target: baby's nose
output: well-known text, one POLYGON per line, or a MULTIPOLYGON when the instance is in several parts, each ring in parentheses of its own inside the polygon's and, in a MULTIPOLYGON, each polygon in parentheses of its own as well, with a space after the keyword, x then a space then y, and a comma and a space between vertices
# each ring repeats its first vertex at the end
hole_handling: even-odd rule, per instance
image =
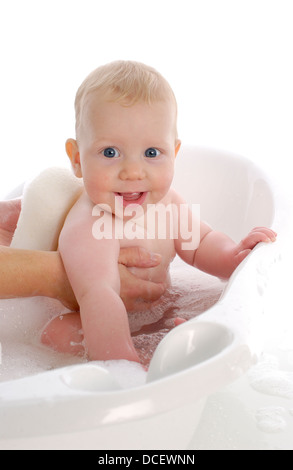
POLYGON ((137 180, 141 180, 145 178, 145 171, 142 164, 135 162, 129 162, 123 166, 120 172, 120 179, 125 180, 133 180, 131 181, 137 180))

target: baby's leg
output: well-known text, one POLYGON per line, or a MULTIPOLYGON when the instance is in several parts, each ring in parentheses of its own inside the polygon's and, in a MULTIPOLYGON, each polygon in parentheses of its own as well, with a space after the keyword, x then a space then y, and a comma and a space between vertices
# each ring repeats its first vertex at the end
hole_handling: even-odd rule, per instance
MULTIPOLYGON (((41 336, 41 341, 44 345, 48 346, 57 351, 63 353, 69 353, 75 355, 85 355, 85 350, 83 342, 84 338, 81 322, 80 315, 77 311, 72 313, 64 314, 53 319, 44 329, 41 336)), ((178 317, 174 318, 174 327, 178 326, 186 321, 185 319, 178 317)), ((144 362, 144 358, 140 357, 143 364, 144 362)))
POLYGON ((75 355, 82 355, 86 352, 83 343, 84 335, 83 337, 80 315, 77 311, 71 313, 65 314, 55 318, 46 326, 41 335, 41 342, 45 345, 50 347, 58 352, 74 354, 75 355))

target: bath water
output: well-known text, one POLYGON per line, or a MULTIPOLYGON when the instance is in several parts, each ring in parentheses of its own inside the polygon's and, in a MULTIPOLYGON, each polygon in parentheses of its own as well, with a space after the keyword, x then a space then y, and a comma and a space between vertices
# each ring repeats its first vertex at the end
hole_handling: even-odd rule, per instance
MULTIPOLYGON (((2 348, 2 363, 0 363, 0 381, 10 380, 56 368, 86 362, 86 358, 58 353, 40 344, 39 337, 40 331, 49 320, 58 314, 68 312, 58 301, 40 297, 35 298, 0 300, 0 340, 2 348)), ((134 343, 144 364, 148 365, 158 344, 163 338, 174 326, 174 318, 179 316, 187 320, 203 312, 209 308, 219 299, 225 285, 222 281, 199 271, 187 265, 177 257, 171 265, 172 286, 166 293, 155 308, 146 312, 137 313, 130 316, 130 324, 134 343)), ((107 361, 100 364, 108 368, 122 386, 127 387, 139 385, 145 381, 146 371, 138 364, 134 364, 127 361, 107 361)))

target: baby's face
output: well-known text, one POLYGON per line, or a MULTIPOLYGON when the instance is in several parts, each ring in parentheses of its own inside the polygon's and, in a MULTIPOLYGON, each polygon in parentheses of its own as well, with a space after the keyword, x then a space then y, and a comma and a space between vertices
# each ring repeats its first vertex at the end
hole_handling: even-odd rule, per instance
POLYGON ((124 207, 130 204, 138 204, 144 207, 148 204, 159 203, 169 190, 173 178, 175 157, 180 144, 175 135, 176 119, 174 104, 170 102, 157 102, 150 105, 140 102, 128 107, 122 105, 116 102, 108 102, 97 94, 90 94, 87 99, 84 110, 83 119, 78 138, 78 144, 81 172, 84 179, 85 190, 94 204, 109 204, 114 214, 115 208, 115 198, 120 197, 124 207))

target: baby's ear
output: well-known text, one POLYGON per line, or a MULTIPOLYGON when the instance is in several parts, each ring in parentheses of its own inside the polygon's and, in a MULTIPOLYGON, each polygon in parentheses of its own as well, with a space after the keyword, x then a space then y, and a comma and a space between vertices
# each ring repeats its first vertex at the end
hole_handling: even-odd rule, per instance
POLYGON ((175 145, 175 157, 176 157, 179 151, 181 146, 181 142, 180 140, 176 140, 175 145))
POLYGON ((76 177, 82 177, 81 167, 80 162, 80 156, 77 141, 73 139, 68 139, 65 144, 66 152, 71 162, 72 167, 74 173, 76 177))

